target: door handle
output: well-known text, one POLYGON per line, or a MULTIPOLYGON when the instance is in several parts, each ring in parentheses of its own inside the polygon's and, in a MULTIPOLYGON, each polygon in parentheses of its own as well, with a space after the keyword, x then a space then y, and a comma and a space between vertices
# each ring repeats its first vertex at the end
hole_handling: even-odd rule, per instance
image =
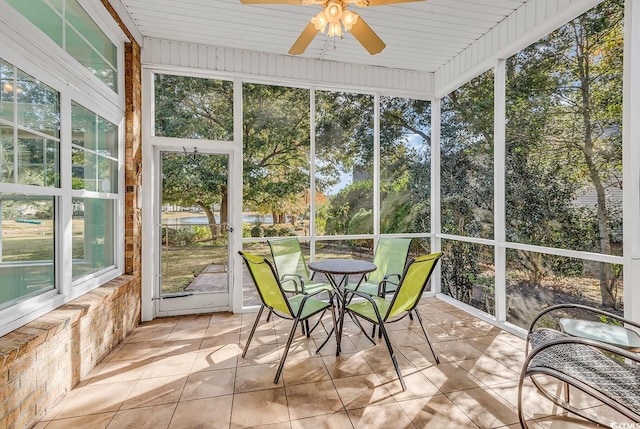
POLYGON ((226 230, 227 232, 232 233, 234 230, 235 229, 231 226, 227 225, 226 230))

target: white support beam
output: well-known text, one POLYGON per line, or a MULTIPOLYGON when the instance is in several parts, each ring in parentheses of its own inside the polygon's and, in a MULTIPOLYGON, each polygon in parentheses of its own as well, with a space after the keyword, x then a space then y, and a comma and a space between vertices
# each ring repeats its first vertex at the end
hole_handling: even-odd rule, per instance
MULTIPOLYGON (((441 230, 441 206, 440 202, 441 194, 440 182, 441 166, 440 146, 441 124, 441 110, 440 106, 441 100, 438 98, 431 100, 431 177, 430 175, 431 213, 430 219, 432 236, 431 243, 431 252, 437 252, 441 251, 441 239, 437 237, 441 230)), ((431 287, 433 292, 437 293, 441 292, 441 262, 436 268, 432 274, 431 287)))
POLYGON ((623 270, 624 280, 624 300, 625 318, 640 322, 640 181, 640 116, 640 49, 640 5, 637 1, 627 0, 625 4, 624 43, 623 119, 623 214, 624 266, 623 270))
POLYGON ((495 272, 494 282, 495 290, 495 314, 497 322, 504 322, 507 316, 506 301, 506 248, 500 244, 506 242, 506 223, 505 212, 506 208, 505 175, 506 143, 506 84, 505 59, 499 59, 495 65, 494 74, 494 238, 496 243, 494 260, 495 272))

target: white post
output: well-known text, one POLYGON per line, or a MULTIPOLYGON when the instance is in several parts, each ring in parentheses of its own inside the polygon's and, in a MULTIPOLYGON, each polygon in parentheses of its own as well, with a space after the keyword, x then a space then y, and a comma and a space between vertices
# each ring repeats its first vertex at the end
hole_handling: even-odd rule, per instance
POLYGON ((640 123, 638 119, 640 115, 640 50, 636 48, 640 45, 640 5, 635 1, 625 1, 624 43, 623 117, 623 243, 624 265, 623 269, 624 281, 624 303, 625 317, 640 323, 640 255, 640 123))
POLYGON ((142 242, 146 244, 143 248, 142 259, 141 321, 149 321, 155 319, 155 308, 154 297, 160 292, 155 289, 157 285, 159 270, 159 256, 157 252, 158 229, 156 217, 157 205, 155 175, 154 149, 150 141, 154 124, 155 109, 153 91, 153 72, 145 68, 142 73, 143 100, 142 131, 143 139, 142 162, 142 187, 140 191, 142 195, 142 219, 143 223, 142 234, 142 242))
MULTIPOLYGON (((437 252, 441 251, 441 240, 438 236, 441 232, 441 208, 440 199, 441 183, 440 146, 441 124, 441 117, 440 98, 435 98, 431 100, 431 191, 430 189, 431 196, 431 218, 430 216, 432 237, 431 244, 431 252, 437 252)), ((442 289, 441 284, 441 267, 442 263, 439 263, 432 274, 431 285, 432 290, 436 293, 440 293, 442 289)))
POLYGON ((505 225, 505 209, 506 205, 505 186, 506 130, 506 84, 505 59, 499 59, 496 64, 494 72, 494 236, 495 246, 494 253, 495 275, 494 279, 495 295, 495 316, 497 322, 504 322, 507 316, 506 301, 506 249, 503 244, 506 240, 505 225))
POLYGON ((243 88, 241 79, 234 79, 233 96, 234 102, 233 106, 234 124, 234 147, 233 156, 230 161, 233 163, 230 167, 231 173, 229 179, 234 190, 231 194, 229 203, 233 224, 234 230, 228 233, 230 238, 229 245, 230 250, 229 259, 231 278, 229 279, 231 288, 229 296, 231 309, 235 313, 240 313, 243 309, 243 288, 244 280, 242 267, 243 263, 238 253, 242 248, 242 223, 243 201, 243 134, 242 130, 243 108, 243 88))
POLYGON ((380 182, 381 184, 380 163, 380 94, 376 93, 374 97, 374 136, 373 169, 373 213, 374 239, 373 248, 375 249, 381 230, 380 225, 381 213, 380 182))

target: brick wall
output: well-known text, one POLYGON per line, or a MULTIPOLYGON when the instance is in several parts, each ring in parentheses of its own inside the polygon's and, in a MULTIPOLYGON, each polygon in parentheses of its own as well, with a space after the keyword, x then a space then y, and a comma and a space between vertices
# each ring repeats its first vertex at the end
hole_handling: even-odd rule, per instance
POLYGON ((140 321, 141 301, 141 208, 137 206, 137 194, 140 190, 141 176, 141 78, 140 47, 123 24, 107 0, 101 0, 133 42, 125 44, 125 89, 126 93, 125 134, 125 268, 126 274, 0 338, 0 429, 19 429, 32 427, 54 406, 106 355, 127 336, 140 321))
POLYGON ((126 274, 0 338, 0 429, 27 428, 33 426, 54 406, 107 354, 128 335, 139 322, 140 308, 140 278, 126 274))

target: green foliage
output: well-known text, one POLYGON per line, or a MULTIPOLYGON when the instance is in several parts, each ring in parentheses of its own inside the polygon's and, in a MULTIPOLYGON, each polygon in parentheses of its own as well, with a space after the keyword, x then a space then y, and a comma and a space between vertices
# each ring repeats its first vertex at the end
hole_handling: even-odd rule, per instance
POLYGON ((372 204, 372 196, 373 182, 370 180, 359 180, 347 186, 331 199, 329 203, 322 208, 326 216, 326 223, 325 234, 330 235, 338 235, 350 233, 351 222, 358 214, 358 218, 353 225, 353 229, 361 232, 357 233, 373 233, 373 222, 371 210, 372 204), (365 213, 370 212, 369 216, 365 213))
POLYGON ((406 232, 411 231, 414 220, 415 212, 412 210, 414 205, 410 195, 406 192, 393 191, 386 193, 383 197, 383 201, 381 205, 381 223, 380 228, 382 233, 406 232))
POLYGON ((250 230, 250 236, 253 237, 264 237, 264 230, 261 225, 257 224, 255 225, 253 225, 250 230))
POLYGON ((352 235, 359 234, 366 234, 371 232, 371 227, 373 224, 373 210, 370 209, 368 210, 361 208, 351 219, 348 223, 347 232, 352 235))
POLYGON ((618 321, 620 320, 612 319, 604 315, 600 314, 599 316, 598 314, 599 321, 603 323, 610 324, 616 326, 623 326, 622 322, 618 321))
POLYGON ((264 228, 264 236, 271 237, 294 236, 296 235, 292 228, 285 225, 274 225, 264 228))
POLYGON ((474 286, 480 274, 477 264, 479 255, 473 244, 459 241, 447 241, 443 243, 442 272, 443 292, 462 302, 470 304, 474 286))
POLYGON ((195 226, 179 228, 163 227, 162 230, 162 241, 171 245, 178 245, 182 246, 194 243, 195 242, 208 239, 210 240, 211 236, 209 228, 197 225, 195 226))
POLYGON ((252 236, 251 233, 251 232, 254 226, 249 223, 245 222, 243 222, 242 227, 242 237, 244 238, 248 238, 252 236))
MULTIPOLYGON (((623 2, 619 0, 606 0, 507 60, 507 118, 506 198, 507 240, 544 246, 611 254, 619 252, 620 222, 617 208, 607 199, 607 187, 620 186, 617 179, 622 173, 621 107, 622 85, 622 38, 623 2), (576 201, 587 190, 597 197, 595 207, 578 208, 576 201)), ((578 275, 582 270, 580 261, 545 256, 535 264, 523 257, 519 264, 532 271, 531 279, 537 279, 542 268, 567 275, 578 275)), ((604 305, 614 306, 616 276, 609 264, 600 264, 601 293, 604 305)))
POLYGON ((441 107, 442 113, 441 158, 442 232, 452 234, 489 238, 493 237, 493 75, 493 71, 484 73, 442 99, 441 107))
POLYGON ((309 202, 305 197, 310 185, 310 164, 309 159, 310 137, 309 110, 309 91, 304 89, 246 83, 243 87, 243 140, 244 164, 243 191, 244 203, 250 208, 263 213, 284 214, 299 216, 307 215, 309 208, 309 202))

